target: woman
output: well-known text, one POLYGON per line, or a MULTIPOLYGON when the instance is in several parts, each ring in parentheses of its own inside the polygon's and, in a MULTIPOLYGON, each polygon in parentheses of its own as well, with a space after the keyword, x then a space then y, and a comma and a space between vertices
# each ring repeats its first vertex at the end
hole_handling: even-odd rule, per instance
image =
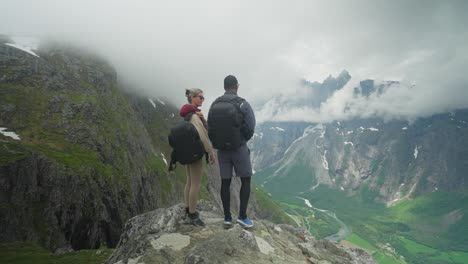
MULTIPOLYGON (((187 115, 191 115, 189 120, 195 127, 206 152, 208 153, 211 165, 215 162, 215 158, 213 150, 209 141, 206 125, 206 121, 199 107, 202 106, 204 100, 203 91, 200 89, 186 89, 186 96, 189 104, 185 104, 180 110, 180 116, 186 119, 187 115)), ((188 217, 186 222, 190 224, 203 226, 204 224, 196 210, 196 206, 199 192, 203 166, 202 162, 202 159, 186 165, 186 171, 187 179, 184 192, 185 210, 188 217)))

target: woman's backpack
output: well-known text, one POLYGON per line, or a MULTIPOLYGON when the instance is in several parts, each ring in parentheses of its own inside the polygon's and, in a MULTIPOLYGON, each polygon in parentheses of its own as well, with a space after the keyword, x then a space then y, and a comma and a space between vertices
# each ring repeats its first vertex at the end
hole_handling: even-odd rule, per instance
POLYGON ((171 161, 169 167, 169 171, 175 170, 176 165, 176 161, 184 165, 189 164, 201 159, 205 153, 205 150, 203 144, 200 139, 198 132, 195 127, 190 121, 191 118, 194 113, 190 113, 183 119, 185 120, 179 122, 172 128, 168 137, 169 143, 173 150, 171 156, 171 161))

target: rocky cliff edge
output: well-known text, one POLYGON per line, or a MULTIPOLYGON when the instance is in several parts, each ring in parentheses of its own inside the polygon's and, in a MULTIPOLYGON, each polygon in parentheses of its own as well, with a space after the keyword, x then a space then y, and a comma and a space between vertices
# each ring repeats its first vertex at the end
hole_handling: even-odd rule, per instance
POLYGON ((328 240, 316 240, 307 232, 289 225, 281 224, 277 225, 265 220, 256 220, 254 228, 244 229, 238 224, 229 229, 224 229, 222 223, 222 214, 212 203, 205 201, 200 201, 199 207, 201 217, 207 225, 203 227, 184 224, 184 210, 183 205, 179 204, 169 208, 162 208, 131 218, 126 224, 117 247, 105 264, 182 263, 188 264, 211 263, 318 263, 322 264, 337 263, 343 264, 352 263, 376 263, 369 254, 360 249, 350 248, 328 240))

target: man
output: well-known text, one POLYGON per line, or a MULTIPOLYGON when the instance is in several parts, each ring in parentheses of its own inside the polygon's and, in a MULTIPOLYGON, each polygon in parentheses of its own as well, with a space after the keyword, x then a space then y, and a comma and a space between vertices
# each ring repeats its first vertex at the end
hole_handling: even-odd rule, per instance
POLYGON ((224 224, 226 228, 232 227, 232 218, 230 210, 230 186, 234 171, 236 176, 240 177, 241 180, 239 216, 237 222, 246 228, 253 227, 253 221, 248 218, 246 212, 250 194, 250 188, 252 172, 252 167, 250 159, 250 151, 245 143, 253 136, 255 125, 255 117, 252 109, 248 102, 237 95, 239 84, 235 76, 229 75, 224 80, 224 84, 225 94, 214 101, 210 108, 208 118, 208 131, 209 137, 215 148, 218 149, 218 159, 222 181, 221 188, 221 196, 224 212, 224 224))

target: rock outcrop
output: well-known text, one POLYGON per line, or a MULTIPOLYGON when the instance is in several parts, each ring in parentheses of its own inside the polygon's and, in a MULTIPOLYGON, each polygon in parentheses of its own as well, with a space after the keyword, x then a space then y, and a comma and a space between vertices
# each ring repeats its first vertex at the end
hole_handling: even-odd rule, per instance
POLYGON ((281 224, 276 225, 266 220, 256 220, 254 228, 244 229, 238 224, 229 229, 223 229, 221 213, 212 203, 202 200, 199 204, 200 215, 207 225, 203 227, 184 224, 184 209, 182 204, 167 208, 162 208, 130 219, 125 226, 124 230, 117 247, 105 264, 182 263, 190 264, 203 263, 334 263, 346 264, 357 263, 363 264, 370 263, 376 263, 367 253, 360 249, 352 249, 331 241, 323 240, 317 241, 307 232, 289 225, 281 224))

